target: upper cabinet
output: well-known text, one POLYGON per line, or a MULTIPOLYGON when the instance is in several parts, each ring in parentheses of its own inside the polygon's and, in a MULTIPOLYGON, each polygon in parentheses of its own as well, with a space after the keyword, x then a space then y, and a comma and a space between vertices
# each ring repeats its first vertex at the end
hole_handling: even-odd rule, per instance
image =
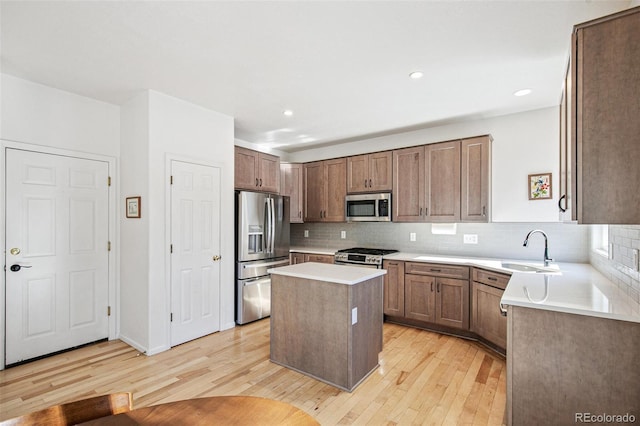
POLYGON ((393 220, 408 222, 488 222, 490 217, 491 137, 487 135, 480 137, 408 148, 393 151, 393 220))
POLYGON ((338 159, 321 161, 304 164, 304 181, 305 191, 304 206, 304 222, 345 222, 346 171, 346 158, 340 158, 338 159))
POLYGON ((235 146, 235 188, 238 189, 259 191, 264 192, 279 193, 280 185, 280 162, 279 157, 235 146))
POLYGON ((377 192, 392 191, 392 151, 386 151, 377 153, 354 156, 347 158, 347 193, 377 192))
POLYGON ((575 165, 575 170, 571 170, 571 194, 576 207, 571 215, 581 223, 622 224, 640 224, 640 192, 638 188, 640 181, 640 78, 640 6, 619 13, 578 25, 574 29, 572 44, 571 85, 569 123, 570 129, 571 165, 575 165))
POLYGON ((303 177, 303 164, 281 163, 280 166, 280 191, 281 195, 290 196, 290 223, 302 223, 303 221, 304 194, 303 177))

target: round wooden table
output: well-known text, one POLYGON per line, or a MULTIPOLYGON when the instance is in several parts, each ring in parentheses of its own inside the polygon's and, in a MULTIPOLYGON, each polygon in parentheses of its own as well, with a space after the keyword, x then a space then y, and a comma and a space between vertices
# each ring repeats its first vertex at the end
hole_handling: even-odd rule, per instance
POLYGON ((218 425, 320 425, 315 419, 305 412, 287 403, 264 398, 248 396, 214 396, 166 403, 135 409, 125 413, 104 417, 87 422, 82 425, 218 425))

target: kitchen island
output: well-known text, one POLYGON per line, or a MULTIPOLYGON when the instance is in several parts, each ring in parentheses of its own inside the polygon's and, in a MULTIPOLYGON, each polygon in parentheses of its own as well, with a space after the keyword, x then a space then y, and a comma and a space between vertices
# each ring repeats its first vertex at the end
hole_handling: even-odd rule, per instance
POLYGON ((600 416, 598 423, 633 423, 640 418, 640 375, 638 349, 640 345, 640 306, 625 293, 589 265, 583 264, 560 264, 561 275, 534 274, 518 273, 513 275, 500 302, 507 307, 507 425, 552 424, 560 425, 593 422, 600 416))
POLYGON ((269 270, 271 274, 271 327, 270 358, 272 362, 285 366, 347 391, 351 391, 378 367, 378 356, 382 349, 383 331, 383 276, 386 270, 349 266, 308 262, 269 270))

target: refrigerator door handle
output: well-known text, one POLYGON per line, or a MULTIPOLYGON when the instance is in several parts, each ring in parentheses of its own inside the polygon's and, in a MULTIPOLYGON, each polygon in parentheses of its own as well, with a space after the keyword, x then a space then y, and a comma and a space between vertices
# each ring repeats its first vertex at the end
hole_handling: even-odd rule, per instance
POLYGON ((269 198, 265 198, 264 221, 264 227, 265 237, 263 240, 263 251, 268 253, 270 250, 271 227, 270 212, 270 203, 269 198))
POLYGON ((247 265, 242 265, 243 269, 253 269, 263 267, 275 266, 280 265, 289 265, 289 258, 284 260, 271 262, 255 263, 247 265))
POLYGON ((270 197, 271 211, 271 253, 275 252, 275 236, 276 232, 275 231, 276 225, 275 204, 274 199, 270 197))

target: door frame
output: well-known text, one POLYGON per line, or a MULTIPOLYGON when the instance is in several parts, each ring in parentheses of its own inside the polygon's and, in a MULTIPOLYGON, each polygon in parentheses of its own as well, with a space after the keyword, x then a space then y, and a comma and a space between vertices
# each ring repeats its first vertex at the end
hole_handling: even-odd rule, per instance
MULTIPOLYGON (((108 163, 109 175, 113 181, 108 192, 109 207, 108 212, 108 237, 111 244, 111 250, 108 254, 108 301, 112 314, 108 319, 108 340, 118 338, 120 327, 119 304, 120 284, 119 275, 120 267, 119 244, 119 222, 117 218, 119 194, 119 175, 117 159, 109 156, 69 150, 0 139, 0 164, 5 164, 7 148, 45 154, 65 156, 83 159, 101 161, 108 163)), ((5 368, 6 325, 5 321, 6 307, 6 272, 2 271, 0 282, 0 371, 5 368)), ((0 239, 3 248, 6 247, 6 209, 5 172, 3 166, 3 171, 0 175, 0 239)))
MULTIPOLYGON (((172 243, 171 234, 172 217, 171 216, 171 186, 170 182, 172 161, 178 161, 202 166, 219 168, 221 171, 221 191, 220 195, 221 203, 220 230, 221 228, 220 239, 221 254, 225 252, 223 245, 224 241, 222 229, 223 229, 222 212, 224 207, 223 202, 223 183, 225 168, 224 164, 204 159, 199 159, 178 154, 166 153, 165 158, 165 246, 165 279, 166 303, 165 307, 167 314, 171 313, 171 307, 172 303, 171 294, 171 256, 170 247, 172 243)), ((221 331, 225 329, 222 310, 223 306, 223 293, 224 270, 223 265, 230 260, 225 257, 221 260, 220 275, 219 306, 218 305, 219 326, 221 331)), ((166 335, 167 349, 171 349, 171 326, 169 315, 166 315, 167 320, 166 335)))

